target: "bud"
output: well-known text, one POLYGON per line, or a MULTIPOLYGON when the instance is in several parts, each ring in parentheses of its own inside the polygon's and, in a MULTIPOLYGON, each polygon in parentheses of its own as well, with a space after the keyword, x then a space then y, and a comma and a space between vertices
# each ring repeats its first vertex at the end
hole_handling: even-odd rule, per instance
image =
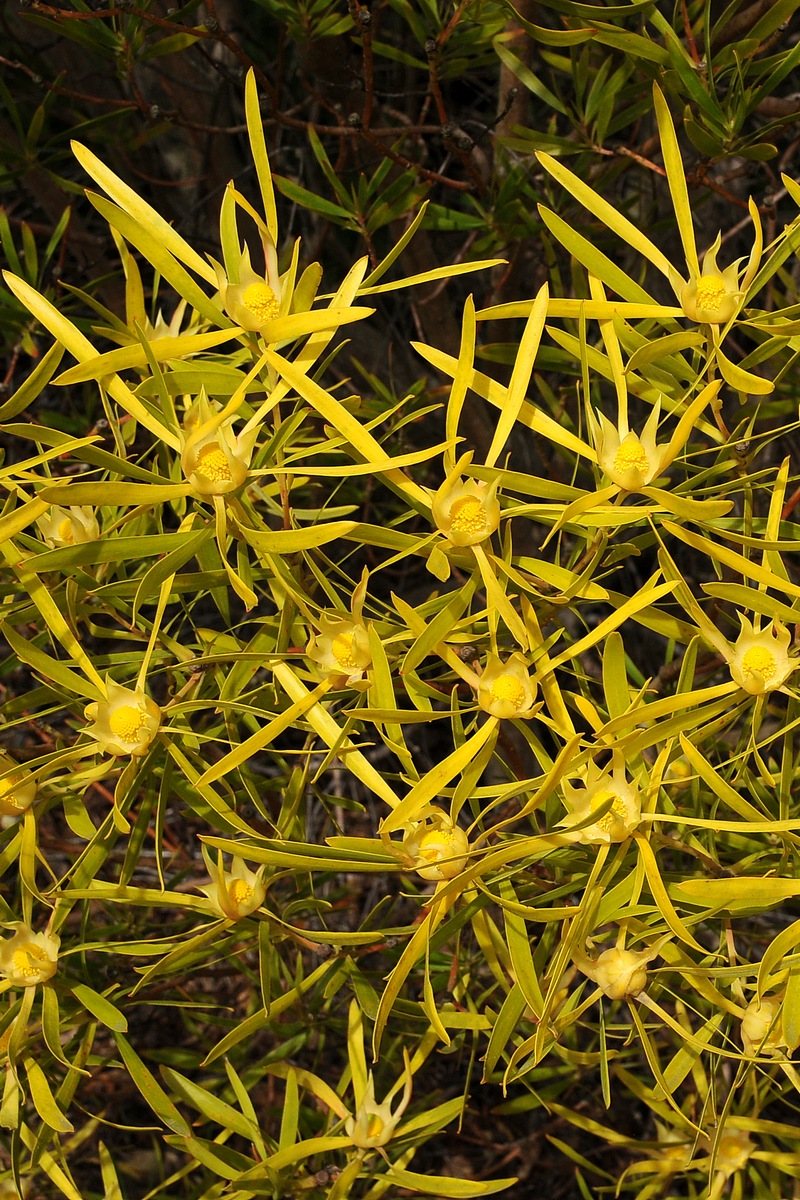
POLYGON ((644 991, 647 979, 646 965, 659 955, 661 941, 655 947, 643 952, 628 951, 618 947, 604 951, 595 959, 591 959, 581 951, 573 952, 573 959, 577 967, 594 982, 608 998, 613 1000, 634 999, 644 991))
POLYGON ((466 865, 470 848, 467 833, 452 822, 448 815, 440 810, 433 809, 425 819, 413 823, 403 839, 402 847, 406 861, 423 879, 436 882, 448 880, 461 873, 466 865))

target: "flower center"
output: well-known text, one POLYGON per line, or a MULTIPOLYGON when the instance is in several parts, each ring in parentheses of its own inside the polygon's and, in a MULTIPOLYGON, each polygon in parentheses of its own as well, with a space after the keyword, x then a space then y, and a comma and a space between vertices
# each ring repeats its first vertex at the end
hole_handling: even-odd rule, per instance
POLYGON ((494 699, 510 702, 517 711, 523 706, 525 699, 525 689, 521 681, 513 674, 507 673, 499 676, 491 685, 491 694, 494 699))
POLYGON ((226 483, 232 481, 232 473, 226 456, 218 442, 210 442, 199 450, 196 460, 196 469, 209 480, 214 483, 226 483))
POLYGON ((69 545, 73 545, 75 540, 72 521, 68 516, 59 523, 57 530, 57 535, 60 540, 69 545))
POLYGON ((451 506, 449 515, 452 528, 460 533, 472 536, 479 534, 485 530, 487 525, 485 512, 481 500, 475 496, 467 495, 459 498, 451 506))
POLYGON ((126 743, 131 744, 138 742, 138 734, 147 723, 147 718, 140 708, 130 705, 121 705, 112 711, 109 716, 109 726, 114 736, 126 743))
POLYGON ((592 805, 592 812, 600 809, 613 796, 611 806, 607 812, 595 822, 598 828, 605 833, 609 833, 613 827, 616 818, 624 818, 626 814, 625 803, 619 795, 607 789, 595 794, 592 805))
POLYGON ((333 638, 331 647, 333 655, 337 663, 343 668, 349 670, 357 670, 358 664, 353 654, 353 633, 349 634, 341 633, 333 638))
POLYGON ((742 664, 744 670, 756 675, 765 683, 776 674, 777 664, 774 654, 768 649, 762 646, 753 646, 743 655, 742 664))
POLYGON ((42 966, 50 966, 50 960, 42 948, 33 944, 26 947, 21 947, 15 950, 12 956, 12 964, 15 975, 30 979, 39 977, 42 972, 42 966))
POLYGON ((616 453, 614 460, 614 470, 621 473, 634 470, 646 475, 649 469, 649 460, 644 448, 638 438, 626 439, 620 446, 616 453))
POLYGON ((696 299, 698 307, 714 312, 718 311, 727 294, 727 290, 721 276, 717 275, 701 276, 696 285, 696 299))
POLYGON ((733 1130, 729 1133, 725 1133, 720 1137, 718 1145, 717 1168, 730 1175, 743 1169, 747 1162, 753 1149, 749 1135, 743 1131, 733 1130))
POLYGON ((418 849, 418 856, 426 861, 432 863, 453 855, 454 839, 452 832, 445 830, 431 830, 421 838, 418 849))
POLYGON ((384 1133, 385 1123, 381 1117, 376 1114, 371 1114, 368 1119, 367 1126, 367 1138, 374 1138, 379 1137, 384 1133))
POLYGON ((280 306, 272 288, 265 283, 257 282, 247 286, 242 295, 242 301, 245 307, 262 323, 275 318, 279 315, 280 306))
POLYGON ((13 775, 0 781, 0 800, 21 810, 21 805, 14 795, 14 791, 20 784, 22 777, 18 775, 13 775))
POLYGON ((242 879, 237 878, 230 881, 228 888, 229 896, 234 905, 239 909, 249 902, 253 895, 253 890, 252 886, 242 879))

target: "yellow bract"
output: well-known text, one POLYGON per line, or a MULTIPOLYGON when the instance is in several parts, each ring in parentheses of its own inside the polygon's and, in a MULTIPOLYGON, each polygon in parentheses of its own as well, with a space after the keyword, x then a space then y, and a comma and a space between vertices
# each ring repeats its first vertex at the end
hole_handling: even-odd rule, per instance
POLYGON ((125 755, 142 756, 146 753, 159 728, 161 720, 161 709, 140 689, 130 689, 117 684, 109 678, 106 682, 106 701, 92 702, 85 709, 86 719, 91 722, 85 732, 97 741, 103 752, 119 756, 125 755))
POLYGON ((739 614, 742 631, 733 647, 728 649, 726 654, 732 677, 736 683, 746 691, 754 695, 763 694, 781 687, 796 669, 798 660, 790 656, 788 652, 791 636, 787 628, 778 621, 773 622, 763 630, 757 631, 746 616, 739 614))
POLYGON ((720 325, 725 324, 736 314, 742 302, 743 294, 739 286, 739 263, 734 263, 720 273, 716 263, 716 254, 722 239, 718 235, 717 240, 704 256, 701 273, 690 272, 690 279, 679 288, 679 300, 687 318, 699 323, 720 325))
POLYGON ((445 813, 437 809, 430 809, 424 820, 411 823, 402 843, 403 856, 407 864, 424 879, 437 882, 451 879, 462 872, 467 862, 470 846, 466 832, 454 824, 445 813))
POLYGON ((526 718, 533 716, 536 686, 530 676, 529 664, 521 653, 515 652, 504 662, 496 655, 490 654, 478 681, 477 696, 480 708, 499 719, 526 718))
POLYGON ((320 628, 310 638, 306 652, 308 656, 324 674, 334 677, 342 677, 349 685, 364 678, 372 662, 368 630, 362 622, 324 615, 320 619, 320 628))
POLYGON ((280 315, 281 303, 281 287, 277 278, 268 279, 258 275, 252 269, 248 259, 241 267, 239 283, 233 284, 229 283, 223 272, 219 271, 220 294, 223 307, 229 316, 246 331, 263 332, 268 323, 280 315))
POLYGON ((778 1055, 787 1045, 783 1029, 783 1016, 782 1012, 783 994, 760 998, 754 997, 746 1007, 741 1022, 741 1033, 744 1050, 748 1056, 760 1055, 773 1056, 778 1055))
POLYGON ((14 986, 30 987, 47 981, 56 973, 60 940, 58 936, 47 933, 34 933, 30 926, 20 923, 12 938, 0 941, 0 973, 14 986))
POLYGON ((71 506, 69 510, 54 504, 49 513, 37 519, 37 524, 47 545, 54 549, 66 547, 96 540, 101 535, 94 509, 89 506, 71 506))
POLYGON ((489 484, 472 479, 462 479, 462 472, 471 460, 471 454, 461 457, 432 498, 432 513, 434 521, 440 531, 453 546, 464 547, 476 545, 486 540, 498 528, 500 517, 500 505, 496 498, 497 482, 489 484))
POLYGON ((354 1114, 346 1119, 345 1126, 346 1133, 356 1147, 363 1149, 370 1149, 386 1145, 391 1139, 398 1123, 410 1101, 412 1083, 410 1073, 406 1069, 404 1088, 399 1104, 393 1113, 389 1100, 380 1103, 376 1102, 373 1075, 369 1073, 363 1097, 354 1114))
POLYGON ((233 492, 242 487, 248 477, 251 455, 258 432, 257 427, 239 435, 234 434, 231 420, 224 420, 202 393, 187 414, 181 440, 181 465, 184 475, 198 496, 218 496, 233 492))
MULTIPOLYGON (((0 825, 10 824, 29 808, 36 796, 37 784, 34 778, 21 771, 7 775, 0 780, 0 825)), ((0 754, 0 772, 10 770, 16 765, 11 757, 5 754, 0 754)))
POLYGON ((624 758, 620 752, 614 752, 612 770, 601 770, 593 762, 588 764, 582 778, 583 787, 577 787, 565 779, 563 785, 564 801, 570 814, 560 823, 568 840, 588 844, 606 844, 623 842, 638 827, 641 817, 641 805, 637 786, 628 781, 624 767, 624 758), (596 820, 580 829, 573 828, 590 820, 595 813, 601 812, 603 808, 608 808, 596 820))
POLYGON ((634 952, 618 948, 603 951, 595 960, 580 952, 574 953, 573 958, 578 968, 594 982, 608 998, 616 1000, 636 997, 645 989, 647 978, 646 965, 656 956, 652 951, 634 952))
POLYGON ((668 446, 657 446, 656 435, 661 406, 656 403, 640 435, 623 427, 616 426, 601 412, 595 413, 588 407, 589 420, 600 466, 610 480, 625 492, 635 492, 648 485, 658 478, 667 464, 668 446))
POLYGON ((261 873, 249 870, 241 858, 233 856, 230 872, 224 871, 221 862, 215 864, 203 846, 203 853, 211 878, 211 883, 200 887, 222 917, 235 921, 251 914, 263 904, 266 894, 266 888, 261 873))

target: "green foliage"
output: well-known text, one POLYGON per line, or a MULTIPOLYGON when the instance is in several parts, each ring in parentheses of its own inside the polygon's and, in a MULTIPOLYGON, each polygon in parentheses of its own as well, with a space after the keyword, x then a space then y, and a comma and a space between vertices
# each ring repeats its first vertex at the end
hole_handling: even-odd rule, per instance
POLYGON ((2 1068, 0 1186, 70 1197, 350 1197, 526 1194, 521 1139, 541 1129, 564 1196, 782 1196, 798 1165, 798 847, 796 503, 799 184, 768 165, 790 136, 791 114, 773 103, 797 67, 781 28, 799 5, 778 2, 767 13, 702 5, 614 5, 391 2, 383 8, 259 0, 248 36, 281 29, 280 64, 246 74, 242 109, 248 168, 219 191, 214 234, 173 215, 126 171, 125 155, 167 135, 142 90, 143 73, 213 47, 226 65, 249 65, 250 48, 189 4, 165 18, 146 7, 101 13, 76 2, 60 12, 39 5, 26 19, 114 67, 137 97, 111 123, 86 121, 68 168, 53 98, 11 116, 22 150, 7 157, 4 180, 90 178, 91 191, 44 236, 10 204, 0 223, 7 291, 1 317, 14 356, 41 357, 0 407, 7 457, 0 517, 3 750, 0 766, 0 1064, 2 1068), (78 218, 120 257, 64 289, 47 272, 78 218), (314 121, 294 116, 299 61, 313 74, 322 50, 357 63, 363 90, 334 104, 335 80, 313 82, 314 121), (423 81, 413 123, 390 98, 395 79, 423 81), (454 338, 434 319, 457 298, 463 307, 454 338), (784 188, 781 225, 755 183, 784 188), (721 173, 734 155, 757 199, 721 173), (465 80, 495 106, 464 98, 465 80))

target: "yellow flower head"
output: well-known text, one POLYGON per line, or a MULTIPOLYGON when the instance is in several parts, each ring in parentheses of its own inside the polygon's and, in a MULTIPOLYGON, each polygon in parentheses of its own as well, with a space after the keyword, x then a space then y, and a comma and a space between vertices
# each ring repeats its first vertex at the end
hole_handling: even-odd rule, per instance
POLYGON ((635 998, 645 989, 647 977, 646 965, 657 955, 658 951, 633 952, 619 948, 613 948, 603 952, 595 959, 591 959, 580 951, 574 953, 573 958, 575 963, 582 972, 595 983, 607 997, 614 1000, 635 998))
POLYGON ((515 652, 504 662, 496 655, 491 653, 479 678, 477 692, 478 704, 482 710, 500 719, 527 718, 533 716, 536 686, 530 676, 528 661, 521 653, 515 652))
POLYGON ((203 845, 203 854, 211 879, 210 883, 199 888, 205 894, 222 917, 235 921, 247 916, 255 911, 263 904, 266 894, 266 889, 261 872, 251 872, 240 857, 234 856, 229 873, 222 868, 221 855, 219 863, 215 864, 203 845))
POLYGON ((691 1142, 678 1129, 667 1127, 655 1121, 657 1141, 659 1146, 657 1160, 663 1172, 669 1174, 688 1169, 694 1156, 691 1142))
POLYGON ((690 786, 695 771, 686 756, 679 756, 667 766, 664 776, 664 783, 675 789, 682 790, 690 786))
POLYGON ((743 689, 753 695, 763 694, 781 687, 797 667, 798 659, 789 656, 790 635, 787 628, 777 620, 758 632, 746 616, 739 614, 742 630, 733 647, 726 653, 732 678, 743 689))
POLYGON ((222 306, 233 321, 247 331, 264 333, 268 328, 269 323, 280 315, 281 308, 282 290, 277 270, 277 259, 271 247, 266 245, 267 277, 258 275, 250 264, 249 251, 245 249, 239 271, 239 283, 231 284, 221 268, 216 266, 222 306))
POLYGON ((45 933, 34 933, 30 926, 19 923, 16 931, 11 938, 0 941, 0 975, 4 976, 13 986, 22 987, 34 986, 50 979, 56 973, 60 940, 58 936, 45 933))
POLYGON ((566 780, 563 784, 564 801, 569 811, 568 816, 560 823, 565 829, 565 837, 569 840, 586 844, 617 843, 624 841, 638 827, 641 817, 641 806, 638 790, 635 784, 628 781, 621 752, 615 750, 612 761, 612 769, 599 769, 593 761, 589 763, 583 776, 583 787, 577 787, 566 780), (603 809, 607 810, 595 820, 581 829, 573 828, 589 820, 603 809))
POLYGON ((71 506, 69 510, 54 504, 46 515, 37 519, 37 523, 46 544, 53 549, 58 549, 99 539, 100 531, 93 507, 87 506, 71 506))
POLYGON ((182 434, 181 465, 184 475, 198 496, 223 495, 238 490, 247 480, 253 448, 258 432, 257 426, 237 437, 233 432, 231 420, 223 420, 202 392, 187 413, 182 434))
POLYGON ((372 663, 368 629, 362 622, 328 615, 321 615, 319 632, 313 632, 307 647, 307 655, 326 676, 343 677, 349 686, 363 679, 372 663))
POLYGON ((719 325, 727 323, 738 311, 743 295, 739 286, 739 260, 720 272, 716 262, 716 255, 721 244, 721 235, 704 256, 700 274, 691 276, 688 283, 684 283, 679 292, 679 300, 687 318, 698 323, 719 325))
POLYGON ((717 1142, 716 1170, 727 1178, 743 1170, 756 1147, 747 1131, 736 1129, 725 1129, 717 1142))
POLYGON ((161 720, 161 709, 140 689, 129 689, 106 678, 106 701, 89 703, 85 710, 86 719, 91 722, 86 732, 98 742, 101 749, 106 753, 119 756, 128 755, 139 757, 146 753, 159 728, 161 720))
POLYGON ((632 431, 620 431, 602 412, 595 415, 589 407, 589 416, 600 466, 608 478, 622 490, 628 492, 635 492, 652 483, 664 471, 669 447, 656 445, 656 435, 660 413, 660 404, 656 403, 642 430, 641 437, 632 431))
POLYGON ((363 1097, 354 1114, 346 1119, 345 1128, 347 1135, 355 1146, 361 1149, 371 1149, 384 1146, 389 1142, 409 1102, 411 1094, 411 1074, 406 1062, 404 1090, 397 1108, 392 1112, 388 1099, 380 1104, 376 1101, 372 1071, 369 1075, 363 1097))
POLYGON ((781 1050, 787 1047, 783 1027, 782 1005, 783 993, 775 996, 762 998, 754 997, 746 1007, 741 1022, 741 1033, 744 1050, 748 1056, 762 1055, 772 1057, 780 1055, 781 1050))
POLYGON ((147 318, 143 330, 148 340, 156 340, 193 335, 203 331, 204 325, 202 321, 196 321, 182 328, 183 320, 188 307, 188 302, 184 299, 177 305, 169 322, 165 318, 160 308, 154 324, 147 318))
POLYGON ((497 481, 489 484, 472 479, 462 479, 462 472, 471 460, 471 452, 460 459, 432 498, 432 513, 435 524, 452 545, 460 547, 472 546, 483 542, 498 529, 500 517, 500 506, 496 497, 497 481))
POLYGON ((448 815, 439 809, 431 808, 424 819, 411 823, 402 843, 403 857, 407 864, 425 880, 439 882, 451 879, 462 872, 467 864, 470 845, 465 831, 453 823, 448 815))
MULTIPOLYGON (((0 1200, 25 1200, 29 1194, 30 1190, 28 1179, 21 1180, 21 1190, 18 1190, 16 1185, 12 1176, 0 1179, 0 1200)), ((10 1037, 10 1034, 13 1029, 13 1025, 8 1028, 7 1034, 0 1036, 0 1042, 5 1037, 10 1037)))
MULTIPOLYGON (((5 778, 0 778, 0 820, 7 818, 12 820, 21 816, 32 804, 37 792, 36 780, 22 771, 5 774, 5 778)), ((12 758, 5 754, 0 754, 0 773, 11 771, 16 764, 12 758)))

